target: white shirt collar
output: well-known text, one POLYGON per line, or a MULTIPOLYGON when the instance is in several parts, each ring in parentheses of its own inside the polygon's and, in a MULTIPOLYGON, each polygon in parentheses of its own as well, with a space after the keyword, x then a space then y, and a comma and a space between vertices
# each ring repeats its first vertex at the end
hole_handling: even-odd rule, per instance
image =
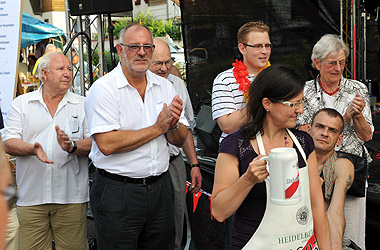
MULTIPOLYGON (((68 102, 75 104, 79 104, 80 102, 77 97, 77 95, 69 91, 67 91, 61 102, 62 102, 65 104, 68 102)), ((42 103, 44 103, 42 95, 43 87, 43 85, 41 85, 37 90, 31 93, 31 97, 29 100, 29 102, 35 101, 39 101, 42 103)))

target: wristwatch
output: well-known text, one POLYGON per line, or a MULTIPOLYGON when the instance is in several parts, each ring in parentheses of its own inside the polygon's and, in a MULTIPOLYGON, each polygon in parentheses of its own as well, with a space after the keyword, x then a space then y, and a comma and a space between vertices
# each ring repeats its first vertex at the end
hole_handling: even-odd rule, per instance
POLYGON ((71 141, 72 145, 73 146, 71 151, 67 153, 74 153, 77 149, 77 145, 76 141, 71 141))
POLYGON ((191 164, 191 168, 197 167, 200 168, 200 164, 191 164))
POLYGON ((174 128, 170 128, 169 126, 169 131, 172 132, 176 131, 177 129, 178 131, 179 126, 179 122, 177 122, 174 128))

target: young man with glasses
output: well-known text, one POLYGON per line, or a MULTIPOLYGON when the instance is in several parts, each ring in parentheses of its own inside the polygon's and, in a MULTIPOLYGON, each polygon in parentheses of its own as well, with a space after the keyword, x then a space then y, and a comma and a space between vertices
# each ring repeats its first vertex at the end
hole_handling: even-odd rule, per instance
POLYGON ((169 162, 169 148, 168 143, 181 147, 187 135, 188 124, 182 113, 182 101, 175 91, 171 83, 148 70, 151 64, 154 49, 152 32, 146 27, 136 24, 132 24, 121 30, 116 48, 120 58, 120 62, 115 69, 95 82, 91 88, 87 97, 85 107, 90 133, 93 143, 90 156, 96 168, 95 179, 90 195, 91 205, 95 223, 98 249, 174 249, 174 215, 173 186, 168 172, 169 162))
MULTIPOLYGON (((213 119, 216 120, 223 133, 220 139, 219 143, 229 134, 239 129, 246 120, 246 115, 244 107, 246 106, 246 101, 244 97, 244 90, 238 90, 239 86, 233 74, 233 69, 231 68, 219 74, 214 80, 212 94, 212 111, 213 119)), ((257 75, 263 68, 267 66, 271 53, 272 44, 271 44, 269 36, 269 27, 261 21, 245 23, 239 30, 237 35, 239 52, 242 54, 244 64, 249 74, 247 77, 251 83, 257 75)))
MULTIPOLYGON (((195 121, 191 101, 183 80, 176 76, 170 74, 172 63, 171 55, 169 47, 165 42, 155 37, 154 41, 155 49, 153 55, 153 60, 150 67, 150 71, 169 80, 182 100, 183 104, 184 114, 190 126, 187 129, 187 136, 182 148, 191 165, 191 170, 190 175, 192 184, 189 190, 193 193, 198 193, 201 187, 202 182, 202 178, 193 140, 192 130, 195 126, 195 121)), ((183 249, 182 243, 184 222, 186 209, 186 170, 181 149, 173 145, 169 145, 170 161, 169 168, 174 188, 174 193, 175 209, 174 207, 175 219, 176 237, 174 250, 183 249)))

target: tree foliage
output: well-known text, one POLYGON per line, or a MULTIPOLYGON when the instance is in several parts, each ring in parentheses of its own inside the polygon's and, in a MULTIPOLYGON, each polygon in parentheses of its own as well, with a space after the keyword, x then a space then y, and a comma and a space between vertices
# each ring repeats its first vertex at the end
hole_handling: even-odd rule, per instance
MULTIPOLYGON (((104 51, 105 59, 105 71, 108 72, 112 70, 113 69, 112 67, 111 56, 110 51, 104 51)), ((93 66, 98 66, 99 62, 99 53, 98 48, 95 48, 95 49, 92 54, 92 62, 93 66)), ((115 53, 115 59, 116 65, 119 61, 119 57, 118 53, 115 53)), ((88 59, 87 54, 87 53, 84 53, 84 58, 88 59)), ((95 82, 95 79, 94 80, 95 82)))
POLYGON ((147 26, 152 32, 154 37, 169 35, 172 39, 177 40, 181 40, 181 34, 180 25, 179 21, 171 19, 165 21, 163 20, 159 20, 153 16, 152 12, 139 12, 136 18, 126 17, 120 18, 114 25, 114 36, 118 39, 120 30, 126 26, 132 23, 137 23, 141 20, 141 24, 147 26))

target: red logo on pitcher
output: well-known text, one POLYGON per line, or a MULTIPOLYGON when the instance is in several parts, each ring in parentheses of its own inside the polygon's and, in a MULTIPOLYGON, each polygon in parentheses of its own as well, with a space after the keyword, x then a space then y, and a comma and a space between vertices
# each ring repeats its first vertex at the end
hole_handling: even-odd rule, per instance
POLYGON ((299 186, 299 174, 298 174, 295 181, 293 181, 291 185, 285 190, 285 199, 288 199, 292 197, 296 192, 299 186))

